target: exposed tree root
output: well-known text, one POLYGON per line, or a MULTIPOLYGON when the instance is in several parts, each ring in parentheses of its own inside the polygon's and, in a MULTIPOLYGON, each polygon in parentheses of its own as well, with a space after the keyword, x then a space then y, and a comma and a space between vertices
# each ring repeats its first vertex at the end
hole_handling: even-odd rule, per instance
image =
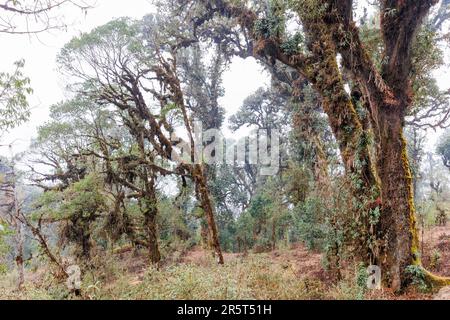
POLYGON ((433 288, 441 288, 446 286, 450 286, 450 277, 442 277, 434 274, 422 267, 423 270, 425 275, 425 279, 427 283, 433 286, 433 288))

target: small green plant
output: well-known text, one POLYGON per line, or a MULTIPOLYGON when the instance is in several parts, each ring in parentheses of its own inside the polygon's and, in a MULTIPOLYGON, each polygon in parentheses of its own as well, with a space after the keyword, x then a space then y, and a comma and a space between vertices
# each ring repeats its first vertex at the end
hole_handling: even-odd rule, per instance
POLYGON ((281 48, 284 53, 288 55, 292 55, 300 53, 303 49, 304 38, 302 34, 300 33, 296 33, 296 34, 287 40, 283 43, 282 42, 281 48))
POLYGON ((440 266, 441 262, 441 253, 438 251, 440 250, 435 249, 432 254, 431 256, 430 267, 431 269, 438 270, 440 266))
POLYGON ((267 13, 267 17, 257 20, 255 24, 255 31, 260 37, 265 38, 280 38, 285 32, 285 10, 284 5, 282 1, 277 1, 273 0, 268 2, 267 13))
POLYGON ((407 275, 408 273, 409 275, 411 280, 411 284, 419 289, 419 291, 423 292, 427 292, 431 289, 427 282, 426 283, 426 278, 425 273, 422 267, 417 265, 411 265, 406 268, 407 275))
POLYGON ((7 228, 8 227, 0 222, 0 275, 5 275, 8 271, 8 267, 5 259, 4 258, 10 249, 10 248, 6 241, 7 237, 11 235, 12 234, 11 230, 7 228))
POLYGON ((368 275, 366 266, 365 265, 361 263, 358 267, 356 275, 356 282, 358 290, 357 293, 357 299, 360 300, 364 299, 364 296, 366 292, 367 288, 368 275))

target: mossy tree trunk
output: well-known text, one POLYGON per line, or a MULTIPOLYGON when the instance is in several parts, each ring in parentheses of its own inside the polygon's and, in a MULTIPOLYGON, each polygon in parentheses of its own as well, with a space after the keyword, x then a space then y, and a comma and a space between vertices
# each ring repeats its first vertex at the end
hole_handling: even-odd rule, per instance
POLYGON ((380 178, 382 205, 382 212, 379 225, 379 238, 384 242, 383 251, 379 262, 383 266, 384 278, 389 286, 397 290, 407 285, 408 276, 405 271, 409 265, 416 265, 420 264, 418 235, 416 224, 412 175, 407 154, 407 146, 403 134, 403 117, 401 109, 390 106, 385 106, 380 109, 378 125, 380 134, 379 139, 380 143, 377 153, 377 171, 380 178))
POLYGON ((25 281, 24 272, 24 241, 23 228, 21 222, 18 220, 16 220, 17 225, 15 238, 16 237, 17 242, 16 247, 17 252, 16 253, 16 263, 18 271, 17 288, 18 290, 22 290, 25 281))
POLYGON ((90 235, 89 230, 84 230, 82 231, 81 232, 81 251, 82 257, 85 261, 89 261, 90 257, 91 246, 90 239, 90 235))
POLYGON ((215 219, 214 215, 214 211, 210 194, 208 188, 203 166, 199 164, 193 165, 192 174, 194 181, 196 185, 197 192, 196 192, 200 202, 207 222, 209 234, 209 238, 210 244, 213 250, 215 259, 216 259, 218 264, 224 264, 224 261, 220 244, 219 240, 219 236, 215 219))
POLYGON ((144 212, 144 227, 146 235, 147 241, 147 246, 149 253, 149 259, 152 264, 157 264, 160 262, 161 258, 158 241, 157 221, 158 213, 158 202, 155 183, 156 183, 156 178, 155 173, 150 170, 144 169, 145 189, 145 197, 143 200, 145 205, 144 212))
POLYGON ((157 216, 157 211, 156 204, 154 203, 149 205, 149 207, 144 214, 144 221, 146 233, 148 244, 147 243, 149 254, 150 261, 153 265, 159 263, 161 259, 161 255, 159 249, 158 241, 157 226, 156 220, 157 216))

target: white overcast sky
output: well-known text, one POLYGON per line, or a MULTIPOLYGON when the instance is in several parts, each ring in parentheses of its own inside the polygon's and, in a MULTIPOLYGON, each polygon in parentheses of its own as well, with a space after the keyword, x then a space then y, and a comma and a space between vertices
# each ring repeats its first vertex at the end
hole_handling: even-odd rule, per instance
MULTIPOLYGON (((34 36, 24 36, 0 34, 0 39, 2 46, 0 53, 0 71, 12 71, 13 63, 21 58, 25 59, 25 74, 30 77, 34 93, 30 99, 30 104, 33 108, 31 120, 27 124, 20 126, 1 138, 0 144, 7 144, 15 140, 14 151, 18 152, 26 150, 30 141, 36 134, 36 128, 44 123, 48 118, 49 106, 64 99, 64 89, 65 85, 61 79, 56 68, 55 59, 59 51, 72 37, 91 30, 97 26, 102 25, 115 18, 126 16, 134 18, 140 18, 153 10, 148 0, 97 0, 94 8, 88 11, 87 15, 82 14, 79 9, 72 7, 66 7, 62 12, 69 26, 66 31, 59 30, 34 36)), ((249 59, 245 62, 241 59, 236 58, 224 77, 225 97, 220 101, 229 115, 233 114, 240 106, 245 98, 259 87, 269 83, 269 77, 253 59, 249 59)), ((447 69, 439 71, 440 84, 442 88, 450 88, 450 74, 447 69)), ((430 150, 435 143, 437 134, 430 132, 429 137, 430 150)), ((0 146, 0 155, 7 155, 7 148, 0 146)))

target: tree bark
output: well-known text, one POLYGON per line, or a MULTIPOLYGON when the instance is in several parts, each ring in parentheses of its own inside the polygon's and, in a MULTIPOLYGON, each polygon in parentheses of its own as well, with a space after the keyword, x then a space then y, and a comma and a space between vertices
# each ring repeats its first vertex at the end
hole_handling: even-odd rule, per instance
MULTIPOLYGON (((383 277, 387 285, 398 292, 407 286, 411 280, 411 276, 407 271, 407 266, 421 266, 419 233, 417 227, 414 199, 414 191, 413 178, 408 157, 406 140, 403 135, 404 124, 404 117, 401 110, 407 110, 390 105, 380 107, 378 122, 380 135, 379 140, 380 144, 377 153, 377 171, 380 179, 382 203, 382 212, 379 225, 379 238, 384 241, 383 254, 380 263, 384 273, 383 277)), ((450 285, 450 279, 433 275, 426 270, 422 269, 428 283, 438 286, 450 285)))
POLYGON ((150 182, 146 183, 147 196, 145 200, 146 208, 144 215, 144 222, 147 238, 148 243, 149 257, 152 264, 156 264, 160 262, 161 258, 161 255, 159 250, 158 239, 157 224, 156 220, 158 215, 157 198, 155 188, 155 178, 153 175, 150 179, 150 182))
POLYGON ((377 152, 377 170, 381 183, 382 213, 380 220, 380 237, 385 243, 382 261, 385 281, 395 290, 405 287, 408 277, 405 269, 411 265, 416 265, 420 264, 419 247, 419 240, 416 225, 413 184, 413 179, 408 158, 406 141, 403 136, 403 116, 397 107, 389 106, 380 108, 379 117, 380 146, 377 152))
POLYGON ((41 224, 39 223, 38 227, 35 227, 25 216, 21 211, 21 217, 19 218, 20 222, 27 226, 31 231, 34 236, 39 243, 40 246, 45 255, 49 258, 50 262, 54 264, 58 271, 56 275, 58 279, 59 278, 65 279, 69 277, 60 258, 59 259, 54 255, 50 249, 46 239, 42 233, 41 224))
POLYGON ((25 279, 24 278, 24 266, 23 249, 24 243, 23 230, 21 222, 18 220, 16 220, 17 225, 16 230, 16 238, 17 244, 16 251, 17 249, 16 256, 16 263, 18 271, 18 275, 17 288, 19 291, 22 290, 24 283, 25 279))
POLYGON ((151 208, 145 213, 145 222, 146 230, 148 241, 148 247, 150 260, 152 264, 156 264, 160 262, 161 257, 159 249, 157 232, 156 219, 157 215, 156 210, 157 209, 151 208))
POLYGON ((193 170, 193 177, 197 187, 199 199, 207 221, 210 237, 212 247, 214 251, 215 258, 217 259, 218 264, 224 264, 224 261, 220 245, 218 234, 217 226, 215 221, 213 209, 211 199, 206 182, 202 166, 198 164, 195 164, 193 170))
POLYGON ((90 232, 88 231, 83 231, 82 236, 81 234, 82 240, 82 252, 83 258, 87 261, 89 261, 90 257, 91 244, 90 241, 90 234, 85 232, 90 232))
POLYGON ((272 231, 271 235, 272 245, 271 247, 272 251, 275 251, 276 247, 276 222, 275 218, 272 222, 272 231))

